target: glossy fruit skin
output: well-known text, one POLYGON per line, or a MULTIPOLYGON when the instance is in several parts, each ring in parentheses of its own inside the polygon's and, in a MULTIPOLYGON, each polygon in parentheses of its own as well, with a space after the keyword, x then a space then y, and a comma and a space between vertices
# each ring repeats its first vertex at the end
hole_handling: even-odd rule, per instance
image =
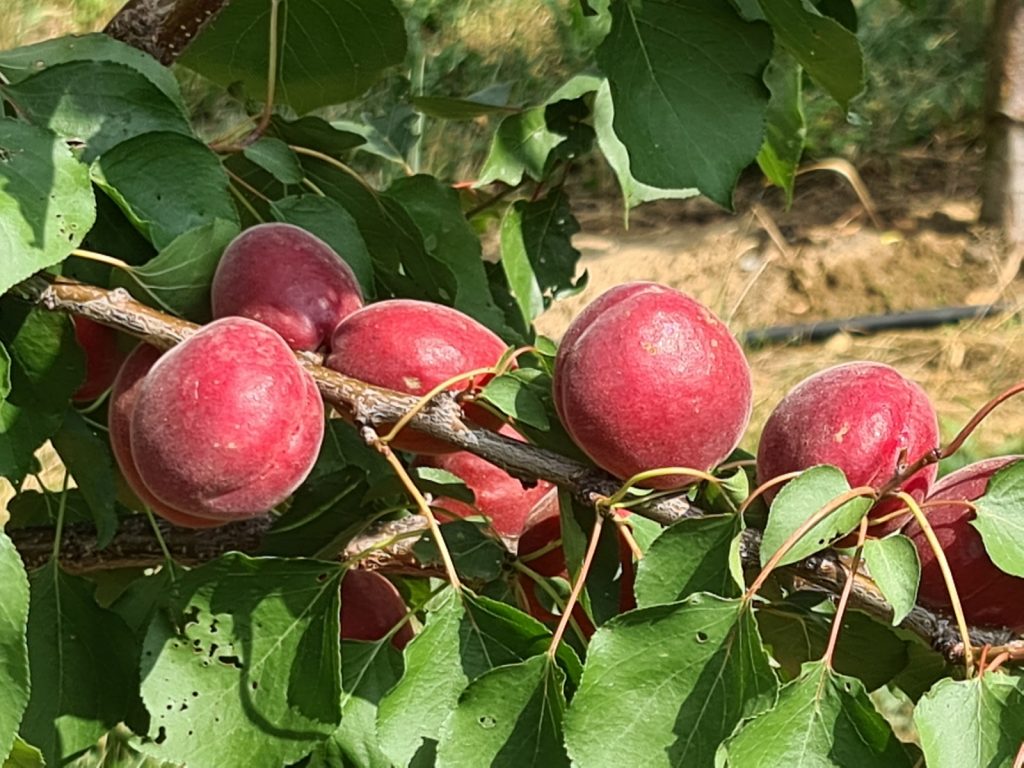
POLYGON ((84 382, 71 398, 76 402, 85 402, 95 400, 111 387, 126 356, 119 344, 118 333, 114 329, 81 316, 74 316, 73 320, 75 336, 85 355, 86 372, 84 382))
POLYGON ((347 316, 363 306, 362 292, 352 269, 328 244, 304 229, 285 223, 265 223, 247 229, 231 241, 221 258, 211 286, 213 317, 243 316, 265 324, 279 333, 292 349, 314 351, 325 347, 334 328, 347 316))
MULTIPOLYGON (((469 452, 459 451, 442 455, 417 458, 415 465, 444 469, 462 479, 474 494, 475 505, 447 497, 435 498, 433 505, 460 517, 466 517, 482 514, 490 519, 495 530, 503 536, 515 537, 520 534, 531 510, 554 487, 547 481, 538 481, 529 488, 497 466, 469 452)), ((522 442, 522 437, 510 426, 504 424, 498 433, 522 442)))
MULTIPOLYGON (((976 500, 985 493, 991 476, 1011 463, 1024 459, 1020 456, 1004 456, 985 460, 964 467, 942 478, 937 482, 926 500, 927 519, 932 527, 948 561, 967 621, 971 624, 1008 627, 1016 632, 1024 631, 1024 579, 1003 572, 989 558, 980 534, 970 523, 976 514, 964 505, 954 503, 931 505, 943 501, 976 500)), ((923 532, 916 520, 911 520, 902 531, 917 547, 922 568, 918 599, 921 604, 952 615, 951 603, 938 564, 923 532)))
MULTIPOLYGON (((395 586, 386 577, 371 571, 349 569, 343 576, 341 588, 341 638, 347 640, 377 641, 386 636, 388 632, 406 616, 408 609, 395 586)), ((402 650, 414 636, 410 623, 406 622, 390 639, 396 649, 402 650)))
POLYGON ((111 449, 127 484, 139 499, 156 514, 175 525, 188 528, 207 528, 222 525, 220 521, 201 518, 176 509, 164 503, 154 496, 141 479, 131 450, 130 437, 131 418, 143 379, 162 354, 157 348, 141 342, 127 357, 113 383, 108 408, 108 426, 111 449))
MULTIPOLYGON (((629 283, 610 290, 593 302, 569 327, 559 347, 554 370, 553 395, 557 411, 572 439, 600 466, 621 479, 659 467, 680 466, 705 471, 717 465, 735 449, 749 421, 752 404, 751 372, 740 347, 725 325, 708 308, 686 294, 655 283, 629 283)), ((671 488, 693 481, 680 474, 644 482, 647 487, 671 488)))
MULTIPOLYGON (((873 362, 861 361, 837 365, 815 373, 798 384, 786 395, 769 417, 762 432, 757 453, 757 474, 759 484, 788 472, 800 471, 816 465, 831 464, 844 471, 851 487, 868 486, 878 489, 894 476, 901 453, 905 450, 907 463, 911 463, 939 445, 940 437, 935 411, 926 393, 915 383, 890 366, 873 362)), ((933 464, 914 474, 901 488, 920 500, 925 496, 936 476, 937 466, 933 464)), ((901 506, 898 500, 886 499, 872 509, 870 517, 878 518, 901 506)), ((907 518, 903 517, 885 525, 870 528, 872 535, 880 536, 899 527, 907 518)), ((781 486, 776 486, 764 494, 769 503, 781 486)))
POLYGON ((223 521, 243 519, 263 514, 288 497, 307 476, 317 458, 324 431, 324 406, 312 377, 301 368, 283 338, 266 326, 245 318, 231 317, 212 322, 162 356, 144 379, 131 420, 131 447, 142 481, 162 502, 196 515, 223 521))
MULTIPOLYGON (((331 342, 331 353, 325 364, 336 371, 375 385, 414 395, 423 395, 439 384, 457 375, 474 369, 494 366, 506 350, 506 345, 499 337, 474 319, 456 310, 434 303, 404 299, 380 301, 351 314, 335 329, 331 342)), ((404 429, 391 444, 394 448, 421 454, 447 453, 456 450, 452 446, 409 429, 404 429)), ((465 409, 466 416, 482 426, 496 430, 502 425, 501 420, 480 408, 469 404, 465 409)), ((466 390, 470 382, 462 381, 449 388, 454 391, 466 390)), ((481 386, 492 377, 485 375, 475 377, 472 382, 481 386)))

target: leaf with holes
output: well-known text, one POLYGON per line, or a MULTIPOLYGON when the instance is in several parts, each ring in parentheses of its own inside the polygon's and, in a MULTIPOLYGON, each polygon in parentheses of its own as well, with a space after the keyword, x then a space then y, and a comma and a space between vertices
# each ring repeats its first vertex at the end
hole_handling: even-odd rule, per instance
POLYGON ((48 765, 62 765, 66 760, 90 747, 108 730, 124 719, 136 701, 138 686, 138 648, 130 631, 117 615, 98 606, 93 597, 94 585, 86 580, 66 574, 51 562, 30 576, 31 594, 27 636, 31 671, 31 696, 21 724, 21 735, 41 750, 48 765))
POLYGON ((913 542, 905 536, 896 535, 881 539, 866 539, 864 547, 863 556, 873 580, 893 608, 892 624, 898 626, 914 607, 916 601, 921 572, 920 560, 913 542))
POLYGON ((178 581, 165 609, 155 614, 143 644, 141 695, 151 716, 150 733, 142 748, 146 753, 163 760, 199 768, 236 764, 273 768, 299 760, 336 729, 340 721, 339 588, 342 571, 335 564, 297 559, 254 558, 230 553, 187 573, 178 581))
POLYGON ((1024 487, 1024 461, 1016 461, 1002 468, 991 476, 984 494, 974 502, 977 510, 975 519, 970 522, 980 533, 987 552, 995 565, 1005 572, 1018 577, 1024 577, 1024 487))
POLYGON ((725 765, 729 768, 773 768, 784 765, 793 768, 821 768, 825 766, 856 766, 860 768, 910 768, 913 762, 908 751, 895 735, 889 725, 876 710, 860 680, 839 675, 819 661, 805 664, 799 677, 782 688, 775 706, 742 726, 738 733, 723 745, 726 756, 725 765))
POLYGON ((437 755, 437 765, 443 768, 474 768, 481 765, 503 765, 527 768, 568 768, 569 764, 562 738, 562 721, 565 707, 564 674, 546 654, 532 657, 523 662, 495 668, 473 681, 461 696, 458 705, 443 727, 437 755))
POLYGON ((280 57, 276 71, 288 74, 278 84, 275 101, 286 104, 301 114, 325 105, 339 104, 362 94, 389 68, 402 62, 406 52, 406 35, 402 17, 390 0, 322 0, 318 2, 268 3, 263 0, 236 0, 221 11, 211 24, 202 30, 184 52, 180 62, 226 87, 240 81, 251 99, 263 99, 266 93, 272 17, 276 8, 278 16, 275 32, 280 57))
POLYGON ((624 754, 631 764, 649 768, 674 767, 701 768, 715 766, 715 750, 740 722, 772 707, 778 686, 766 652, 761 645, 749 604, 708 595, 695 595, 682 602, 636 610, 612 619, 591 638, 583 678, 565 718, 565 733, 569 756, 579 768, 621 768, 624 754))
MULTIPOLYGON (((842 470, 830 465, 819 465, 808 469, 794 479, 787 482, 772 501, 768 521, 761 544, 760 557, 762 565, 766 564, 798 528, 832 501, 851 489, 842 470)), ((779 567, 796 562, 824 549, 836 540, 854 530, 872 505, 872 500, 864 497, 848 501, 814 526, 795 543, 778 563, 779 567)))

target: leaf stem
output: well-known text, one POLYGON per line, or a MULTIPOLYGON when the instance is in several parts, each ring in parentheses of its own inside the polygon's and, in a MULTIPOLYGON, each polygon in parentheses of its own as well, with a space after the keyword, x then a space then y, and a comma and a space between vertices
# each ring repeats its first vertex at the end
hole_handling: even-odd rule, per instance
POLYGON ((836 610, 832 623, 829 640, 822 659, 825 666, 829 669, 834 668, 832 663, 840 632, 855 578, 859 569, 868 527, 868 518, 866 515, 860 520, 856 548, 836 610))
MULTIPOLYGON (((54 542, 52 554, 52 559, 54 563, 59 563, 59 554, 63 532, 64 521, 66 508, 68 485, 70 477, 69 473, 65 472, 63 478, 60 499, 57 514, 57 520, 55 528, 54 542)), ((45 493, 45 486, 43 486, 44 491, 45 493)))
POLYGON ((296 145, 289 145, 290 149, 298 154, 307 156, 324 162, 350 176, 354 179, 379 202, 378 193, 373 187, 369 185, 363 177, 348 165, 331 156, 309 148, 296 145))
POLYGON ((644 558, 644 554, 632 532, 632 528, 626 520, 614 515, 612 519, 616 526, 619 534, 627 544, 638 562, 644 558))
POLYGON ((174 581, 174 572, 173 568, 174 560, 172 557, 152 511, 148 506, 143 506, 144 510, 156 538, 161 551, 168 565, 172 566, 170 570, 172 584, 174 581))
MULTIPOLYGON (((716 486, 721 484, 721 480, 708 472, 686 467, 662 467, 641 472, 632 476, 622 484, 619 489, 609 497, 599 502, 600 506, 608 508, 614 507, 625 498, 633 487, 647 480, 675 475, 681 475, 708 482, 716 486)), ((678 490, 686 487, 682 484, 678 490)))
POLYGON ((744 501, 736 513, 742 516, 752 503, 766 492, 772 488, 790 480, 794 479, 802 473, 802 471, 796 471, 785 473, 769 480, 757 487, 744 501))
POLYGON ((553 635, 548 651, 548 656, 554 660, 563 635, 570 619, 572 611, 578 601, 584 586, 596 552, 604 520, 604 515, 597 511, 594 524, 586 552, 579 572, 573 584, 565 609, 553 635))
MULTIPOLYGON (((520 561, 513 561, 513 568, 528 578, 546 594, 564 615, 566 605, 557 591, 553 588, 545 577, 531 569, 520 561)), ((570 626, 585 647, 588 641, 586 636, 576 619, 570 613, 570 626)), ((522 586, 518 582, 513 581, 517 588, 522 590, 522 586)), ((524 604, 528 604, 524 595, 524 604)))
POLYGON ((432 399, 455 384, 468 378, 472 380, 478 376, 490 375, 495 371, 494 367, 474 369, 454 376, 438 384, 420 397, 416 404, 405 413, 391 428, 388 433, 378 439, 385 443, 390 443, 405 426, 421 411, 428 405, 432 399))
POLYGON ((107 255, 84 249, 75 249, 70 252, 70 255, 96 262, 105 264, 130 273, 133 272, 133 267, 122 260, 107 255))

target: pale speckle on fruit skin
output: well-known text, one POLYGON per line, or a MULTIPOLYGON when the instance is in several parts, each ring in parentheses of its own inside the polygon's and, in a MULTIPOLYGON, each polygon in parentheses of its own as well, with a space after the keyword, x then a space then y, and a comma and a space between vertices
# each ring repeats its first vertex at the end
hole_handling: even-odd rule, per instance
POLYGON ((845 421, 841 426, 839 430, 834 434, 833 439, 836 443, 842 443, 846 435, 850 430, 851 426, 849 422, 845 421))

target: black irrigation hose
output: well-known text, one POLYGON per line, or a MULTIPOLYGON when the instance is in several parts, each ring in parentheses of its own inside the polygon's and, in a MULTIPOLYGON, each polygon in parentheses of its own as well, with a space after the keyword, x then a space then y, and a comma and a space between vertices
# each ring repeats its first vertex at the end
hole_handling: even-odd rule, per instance
POLYGON ((843 319, 785 326, 777 326, 746 331, 739 339, 744 346, 753 348, 773 344, 796 344, 823 341, 838 333, 867 334, 889 330, 930 328, 963 320, 984 318, 1011 311, 1010 306, 994 304, 948 307, 878 315, 866 315, 843 319))

